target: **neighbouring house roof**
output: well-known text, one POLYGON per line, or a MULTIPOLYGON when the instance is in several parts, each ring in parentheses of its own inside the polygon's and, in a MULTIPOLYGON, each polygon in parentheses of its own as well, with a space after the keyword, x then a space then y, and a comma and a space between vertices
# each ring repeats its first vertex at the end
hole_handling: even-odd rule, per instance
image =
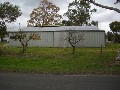
MULTIPOLYGON (((95 31, 102 31, 100 30, 99 29, 99 28, 95 26, 61 26, 59 27, 26 27, 20 28, 24 31, 28 31, 26 32, 31 31, 29 32, 36 31, 62 31, 75 30, 80 31, 78 30, 84 31, 82 30, 95 31)), ((17 29, 12 28, 14 29, 10 29, 10 27, 7 31, 11 32, 15 32, 19 30, 20 29, 15 28, 17 29)))

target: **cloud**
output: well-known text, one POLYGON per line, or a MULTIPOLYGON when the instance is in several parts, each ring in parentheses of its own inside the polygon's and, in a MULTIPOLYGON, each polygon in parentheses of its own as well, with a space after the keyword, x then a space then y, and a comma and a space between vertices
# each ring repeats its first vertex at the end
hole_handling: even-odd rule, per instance
MULTIPOLYGON (((92 7, 97 8, 97 13, 93 14, 92 19, 99 22, 99 28, 106 31, 106 32, 110 30, 109 25, 111 22, 116 21, 120 21, 120 17, 119 19, 120 13, 114 12, 116 11, 106 9, 93 5, 92 6, 92 7)), ((120 9, 120 3, 116 4, 113 4, 117 1, 115 0, 96 0, 97 3, 108 6, 120 9)))
MULTIPOLYGON (((7 2, 5 1, 9 2, 13 3, 11 4, 17 5, 19 6, 22 12, 22 16, 19 17, 16 22, 15 22, 8 24, 7 23, 8 27, 18 27, 19 25, 19 23, 21 23, 21 27, 23 27, 27 26, 27 20, 31 19, 30 18, 29 16, 33 9, 38 7, 38 4, 39 6, 41 0, 0 0, 0 3, 7 2)), ((114 11, 104 9, 100 7, 96 6, 92 4, 91 3, 92 7, 92 8, 96 8, 97 10, 97 12, 92 15, 92 20, 98 21, 99 23, 99 28, 103 30, 107 30, 106 31, 110 30, 109 27, 109 23, 113 22, 114 21, 120 21, 120 14, 114 11)), ((69 3, 73 1, 74 0, 48 0, 51 2, 59 7, 60 7, 59 15, 60 14, 62 15, 67 11, 69 3)), ((109 6, 114 7, 120 9, 120 3, 119 3, 115 5, 114 2, 116 2, 116 0, 94 0, 98 3, 109 6)))
POLYGON ((39 4, 39 0, 33 1, 35 0, 1 0, 0 3, 7 2, 9 2, 13 4, 14 5, 18 5, 20 8, 22 12, 22 15, 21 16, 17 18, 16 22, 8 23, 7 24, 8 28, 11 27, 19 27, 19 23, 21 23, 21 27, 26 27, 27 25, 27 21, 28 21, 30 17, 29 16, 33 9, 37 7, 39 4))

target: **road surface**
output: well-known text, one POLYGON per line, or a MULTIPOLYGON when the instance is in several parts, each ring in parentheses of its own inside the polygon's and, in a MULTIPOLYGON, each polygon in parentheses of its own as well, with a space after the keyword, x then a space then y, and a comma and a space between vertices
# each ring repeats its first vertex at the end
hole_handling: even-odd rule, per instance
POLYGON ((25 74, 9 73, 0 73, 0 90, 120 90, 120 76, 115 76, 95 75, 48 75, 32 74, 25 74))

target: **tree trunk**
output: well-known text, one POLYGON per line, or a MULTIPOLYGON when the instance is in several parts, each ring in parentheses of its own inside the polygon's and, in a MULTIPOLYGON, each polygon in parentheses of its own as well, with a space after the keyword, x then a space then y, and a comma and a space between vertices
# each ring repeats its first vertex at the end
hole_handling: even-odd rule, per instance
POLYGON ((1 42, 4 42, 3 37, 1 37, 1 42))
POLYGON ((93 0, 85 0, 95 5, 106 9, 113 10, 119 13, 120 13, 120 9, 119 9, 112 7, 105 6, 94 2, 93 0))
POLYGON ((26 48, 23 44, 22 53, 24 54, 26 50, 26 48))
POLYGON ((0 56, 1 56, 3 51, 1 46, 0 48, 0 56))
POLYGON ((71 46, 73 47, 73 51, 72 54, 76 53, 75 52, 75 46, 71 46))

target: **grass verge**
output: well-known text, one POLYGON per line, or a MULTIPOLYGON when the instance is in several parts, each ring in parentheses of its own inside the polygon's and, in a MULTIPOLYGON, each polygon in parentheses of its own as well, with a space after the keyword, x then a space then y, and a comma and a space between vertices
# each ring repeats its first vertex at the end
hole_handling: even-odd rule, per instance
POLYGON ((50 74, 109 74, 120 75, 120 65, 118 64, 114 64, 114 61, 117 54, 117 50, 119 49, 120 45, 120 44, 107 44, 105 48, 103 48, 103 51, 101 55, 100 50, 100 48, 78 48, 77 47, 76 52, 73 56, 71 53, 72 53, 72 48, 40 48, 36 47, 32 48, 28 48, 27 52, 24 54, 19 54, 20 48, 14 47, 9 47, 5 49, 0 57, 0 71, 3 72, 14 72, 27 73, 31 73, 50 74))

